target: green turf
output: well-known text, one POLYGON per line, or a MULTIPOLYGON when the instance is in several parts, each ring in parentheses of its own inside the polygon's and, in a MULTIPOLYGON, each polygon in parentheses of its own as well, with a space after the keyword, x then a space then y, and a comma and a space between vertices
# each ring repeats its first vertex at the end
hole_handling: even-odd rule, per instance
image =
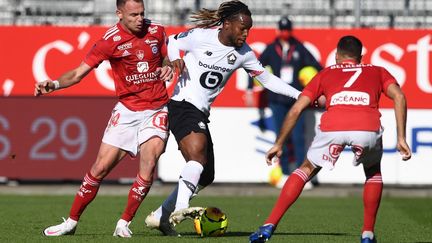
MULTIPOLYGON (((0 242, 125 242, 125 239, 118 239, 111 236, 116 222, 122 211, 126 200, 126 196, 98 196, 88 208, 82 217, 78 228, 74 236, 68 236, 48 238, 41 235, 42 230, 47 226, 61 222, 61 216, 67 216, 70 205, 73 200, 73 196, 16 196, 0 195, 0 242)), ((316 198, 306 197, 299 200, 284 217, 270 242, 359 242, 359 237, 362 224, 362 203, 360 197, 342 198, 316 198)), ((184 222, 176 228, 184 236, 180 238, 163 237, 156 231, 144 228, 144 217, 162 201, 163 197, 148 197, 142 205, 135 220, 130 227, 134 233, 134 237, 126 242, 155 242, 160 243, 171 242, 247 242, 249 234, 257 228, 264 221, 275 201, 276 197, 198 197, 192 201, 192 206, 217 206, 225 211, 229 219, 228 231, 224 237, 212 238, 201 238, 195 235, 191 221, 184 222)), ((432 242, 432 202, 430 198, 383 198, 376 227, 376 232, 381 242, 432 242)))

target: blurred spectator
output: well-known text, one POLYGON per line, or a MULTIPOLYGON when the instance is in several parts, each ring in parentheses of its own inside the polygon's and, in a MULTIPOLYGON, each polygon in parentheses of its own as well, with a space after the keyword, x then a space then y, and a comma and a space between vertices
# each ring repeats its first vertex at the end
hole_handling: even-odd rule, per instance
MULTIPOLYGON (((298 39, 294 37, 292 23, 287 16, 283 16, 278 22, 277 36, 274 41, 267 46, 259 58, 260 62, 275 75, 279 77, 285 82, 297 89, 301 91, 310 79, 322 68, 320 64, 298 39), (303 75, 299 76, 300 72, 303 75)), ((301 165, 305 156, 306 147, 305 136, 305 119, 315 119, 313 112, 309 112, 302 115, 285 144, 282 157, 280 159, 280 164, 283 173, 283 177, 276 186, 282 186, 293 169, 301 165), (290 166, 290 162, 295 162, 295 165, 290 166)), ((294 103, 295 99, 266 90, 265 94, 268 101, 268 105, 272 112, 272 116, 276 134, 278 134, 283 123, 285 116, 294 103)), ((247 93, 251 94, 251 90, 253 86, 253 80, 250 78, 247 93)), ((246 101, 249 106, 251 103, 251 95, 247 95, 246 101)), ((311 188, 313 185, 309 183, 305 188, 311 188)), ((260 105, 261 110, 263 105, 260 105)))

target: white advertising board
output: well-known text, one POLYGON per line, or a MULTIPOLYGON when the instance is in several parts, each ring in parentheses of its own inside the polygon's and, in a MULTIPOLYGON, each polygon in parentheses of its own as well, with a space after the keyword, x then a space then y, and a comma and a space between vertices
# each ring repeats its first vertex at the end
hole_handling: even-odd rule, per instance
MULTIPOLYGON (((271 168, 265 163, 264 154, 271 146, 275 138, 275 133, 269 130, 262 132, 257 125, 259 115, 256 108, 225 108, 217 107, 212 109, 210 128, 214 144, 215 158, 215 182, 230 182, 248 183, 267 182, 271 168)), ((402 161, 400 156, 396 149, 396 129, 393 109, 382 109, 381 121, 385 129, 383 137, 384 145, 384 154, 382 160, 382 174, 384 183, 413 185, 414 184, 432 184, 432 177, 430 173, 432 169, 432 110, 412 109, 408 111, 407 132, 407 140, 413 151, 413 158, 408 161, 402 161)), ((322 170, 318 175, 318 180, 322 183, 363 183, 365 178, 361 166, 355 168, 352 164, 352 153, 346 149, 342 154, 333 171, 322 170)), ((163 181, 172 182, 177 181, 185 162, 178 149, 174 136, 171 134, 166 151, 159 162, 158 170, 159 176, 163 181)), ((271 123, 271 110, 265 109, 266 123, 271 123)), ((315 116, 318 122, 320 113, 316 112, 315 116)))

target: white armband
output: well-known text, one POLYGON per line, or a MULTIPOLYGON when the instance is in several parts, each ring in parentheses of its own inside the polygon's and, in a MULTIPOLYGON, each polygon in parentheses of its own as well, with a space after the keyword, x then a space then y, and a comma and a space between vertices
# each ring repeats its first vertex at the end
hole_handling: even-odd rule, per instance
POLYGON ((54 90, 58 90, 60 87, 59 81, 57 80, 53 80, 52 82, 54 85, 54 90))

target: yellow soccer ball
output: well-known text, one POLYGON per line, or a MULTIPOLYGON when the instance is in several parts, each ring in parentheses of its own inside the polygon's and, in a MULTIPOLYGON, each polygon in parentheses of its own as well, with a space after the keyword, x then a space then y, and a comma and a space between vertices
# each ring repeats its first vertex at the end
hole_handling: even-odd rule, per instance
POLYGON ((279 164, 275 166, 274 166, 270 172, 269 177, 269 183, 274 186, 276 186, 281 179, 283 175, 282 169, 280 165, 279 164))
POLYGON ((196 233, 202 237, 208 237, 208 236, 212 237, 221 236, 226 232, 228 225, 228 220, 225 214, 219 208, 213 207, 207 207, 203 213, 200 217, 194 219, 194 225, 196 233))
POLYGON ((307 67, 303 67, 299 72, 299 74, 298 78, 300 82, 303 86, 306 86, 318 72, 318 71, 315 67, 311 66, 305 66, 307 67))

